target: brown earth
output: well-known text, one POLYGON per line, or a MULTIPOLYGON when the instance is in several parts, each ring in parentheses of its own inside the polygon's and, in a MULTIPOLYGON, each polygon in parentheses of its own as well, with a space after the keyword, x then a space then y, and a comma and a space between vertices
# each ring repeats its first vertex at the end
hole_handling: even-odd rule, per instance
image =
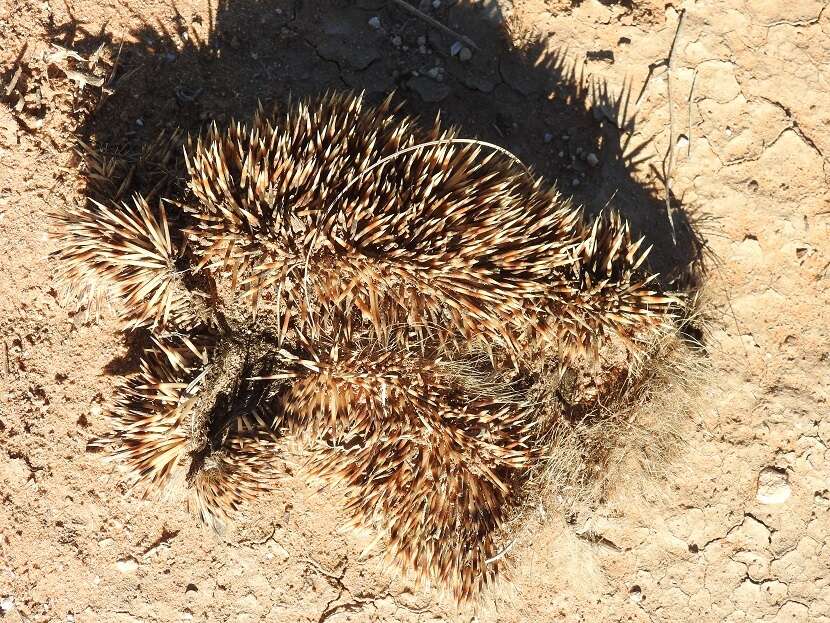
POLYGON ((0 617, 12 621, 684 621, 830 621, 830 287, 830 9, 820 0, 691 0, 675 3, 581 0, 422 3, 428 13, 478 44, 468 61, 449 54, 454 40, 386 0, 324 2, 267 0, 74 2, 0 0, 0 533, 0 617), (410 113, 442 116, 468 134, 506 146, 594 213, 611 202, 655 243, 654 264, 666 274, 681 270, 696 254, 694 231, 707 242, 711 376, 676 471, 643 500, 617 499, 566 517, 552 505, 532 518, 509 553, 513 572, 477 610, 459 610, 433 590, 417 587, 388 568, 377 549, 360 558, 367 537, 341 532, 337 497, 290 476, 282 490, 248 508, 242 521, 221 538, 206 530, 179 505, 142 501, 124 489, 118 471, 87 450, 87 442, 109 426, 101 412, 129 355, 113 316, 91 323, 62 304, 47 213, 84 198, 77 139, 113 153, 133 154, 164 126, 195 130, 208 119, 246 118, 256 106, 348 87, 377 99, 394 88, 410 113), (663 166, 671 136, 676 143, 672 190, 677 243, 673 243, 666 211, 663 166), (684 11, 671 66, 672 123, 663 66, 684 11))

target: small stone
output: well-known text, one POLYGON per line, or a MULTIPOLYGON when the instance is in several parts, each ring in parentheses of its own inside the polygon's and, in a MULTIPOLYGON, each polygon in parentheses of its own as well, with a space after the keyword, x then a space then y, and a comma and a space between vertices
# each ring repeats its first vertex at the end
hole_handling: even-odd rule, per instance
POLYGON ((431 4, 432 4, 433 9, 437 9, 436 10, 440 8, 442 4, 441 0, 433 0, 431 4))
POLYGON ((374 29, 377 30, 381 28, 381 24, 380 20, 378 16, 371 17, 368 21, 369 26, 374 29))
POLYGON ((580 181, 578 178, 574 178, 572 181, 572 185, 573 187, 577 187, 580 185, 580 181))
POLYGON ((132 558, 127 558, 125 559, 121 559, 116 562, 116 568, 122 573, 126 574, 135 572, 138 568, 138 564, 136 560, 132 558))
POLYGON ((417 44, 420 46, 425 46, 427 41, 425 36, 422 35, 417 38, 417 44))
POLYGON ((450 91, 449 87, 436 81, 423 76, 415 76, 407 83, 410 88, 416 91, 424 102, 431 103, 436 103, 442 101, 449 95, 450 91))
POLYGON ((681 134, 678 138, 676 142, 676 149, 680 151, 683 150, 687 150, 689 145, 689 138, 685 135, 681 134))
POLYGON ((440 78, 440 68, 436 67, 435 67, 428 69, 427 73, 431 78, 436 79, 436 80, 440 78))
POLYGON ((145 126, 144 125, 144 123, 143 119, 139 118, 135 121, 136 126, 141 127, 145 126))
POLYGON ((563 141, 569 141, 570 138, 568 134, 563 134, 561 138, 562 138, 563 141))
POLYGON ((4 614, 12 611, 15 607, 15 598, 12 596, 8 596, 0 600, 0 609, 4 614))
POLYGON ((565 154, 564 151, 559 151, 557 155, 559 156, 557 157, 563 158, 565 154))
POLYGON ((543 137, 543 140, 546 144, 551 142, 553 138, 553 137, 552 133, 548 132, 546 132, 543 137))
POLYGON ((776 467, 766 467, 759 473, 756 497, 759 502, 763 504, 782 504, 791 496, 791 488, 788 482, 788 478, 785 471, 776 467))
POLYGON ((456 41, 451 45, 450 49, 450 53, 453 57, 458 55, 462 49, 463 48, 462 44, 458 41, 456 41))
POLYGON ((464 46, 459 53, 459 60, 463 62, 469 61, 472 57, 472 53, 470 49, 464 46))
POLYGON ((397 48, 401 46, 402 44, 402 40, 400 36, 396 35, 392 37, 391 42, 393 46, 397 48))
POLYGON ((596 154, 592 152, 587 155, 586 160, 589 165, 593 167, 597 166, 599 162, 599 160, 596 154))
POLYGON ((111 538, 105 538, 97 542, 98 543, 99 547, 106 548, 111 546, 114 544, 114 540, 111 538))
POLYGON ((643 598, 641 589, 637 584, 630 589, 629 594, 629 598, 632 602, 637 603, 641 602, 643 598))
POLYGON ((68 615, 67 613, 66 619, 67 623, 74 623, 75 621, 75 619, 74 614, 70 613, 68 615))

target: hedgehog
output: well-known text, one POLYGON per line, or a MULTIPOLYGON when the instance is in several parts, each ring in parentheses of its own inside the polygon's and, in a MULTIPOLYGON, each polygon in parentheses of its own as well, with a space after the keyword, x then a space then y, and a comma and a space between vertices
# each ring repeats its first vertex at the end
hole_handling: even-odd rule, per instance
POLYGON ((108 183, 97 198, 58 213, 61 281, 81 305, 112 305, 128 333, 144 337, 139 371, 125 380, 111 406, 112 434, 96 441, 144 496, 184 495, 190 508, 207 524, 220 531, 242 504, 279 487, 285 439, 297 440, 304 450, 306 474, 338 490, 355 527, 375 529, 398 567, 467 601, 492 585, 505 561, 498 542, 526 498, 531 476, 544 460, 559 402, 549 396, 562 380, 589 369, 594 388, 614 383, 613 372, 598 381, 607 349, 632 358, 682 314, 682 296, 661 292, 646 263, 648 250, 614 211, 590 219, 504 148, 460 136, 437 119, 430 126, 402 113, 390 97, 373 107, 360 94, 332 94, 267 114, 261 107, 248 124, 213 125, 183 145, 181 160, 187 186, 166 196, 157 189, 122 200, 124 184, 108 183))

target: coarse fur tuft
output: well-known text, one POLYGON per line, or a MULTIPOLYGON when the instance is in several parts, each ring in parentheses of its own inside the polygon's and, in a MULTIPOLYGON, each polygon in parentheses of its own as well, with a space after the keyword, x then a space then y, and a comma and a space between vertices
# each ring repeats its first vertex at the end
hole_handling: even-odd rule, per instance
POLYGON ((682 294, 661 292, 646 263, 648 248, 612 210, 591 220, 500 147, 459 137, 437 121, 426 129, 394 107, 389 98, 374 108, 353 95, 333 95, 271 115, 259 110, 250 125, 213 126, 186 144, 181 165, 188 178, 188 190, 179 193, 151 158, 169 164, 175 133, 144 156, 151 184, 129 204, 116 203, 134 179, 107 182, 105 160, 91 155, 97 200, 59 215, 63 279, 85 306, 104 293, 127 319, 125 330, 145 332, 148 344, 139 373, 125 383, 112 409, 114 435, 100 441, 146 494, 186 488, 190 507, 216 530, 248 500, 278 485, 280 437, 296 438, 307 449, 307 473, 339 488, 356 525, 378 529, 394 562, 467 601, 493 582, 504 560, 496 545, 507 521, 544 480, 564 492, 610 487, 628 458, 611 452, 602 435, 625 435, 663 447, 673 444, 672 432, 642 424, 660 392, 683 388, 689 353, 675 337, 686 303, 682 294), (583 424, 598 419, 611 423, 599 429, 583 424))

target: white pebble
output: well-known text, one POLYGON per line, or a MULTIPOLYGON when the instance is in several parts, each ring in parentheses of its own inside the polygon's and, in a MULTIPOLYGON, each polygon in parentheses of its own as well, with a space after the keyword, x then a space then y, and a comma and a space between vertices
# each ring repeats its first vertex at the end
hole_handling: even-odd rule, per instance
POLYGON ((469 61, 472 57, 472 53, 470 49, 464 46, 459 53, 459 59, 463 62, 469 61))
POLYGON ((11 611, 15 608, 15 598, 12 596, 8 596, 0 600, 0 609, 4 614, 11 611))
POLYGON ((595 167, 599 163, 599 159, 595 153, 592 152, 587 155, 586 160, 590 166, 595 167))
POLYGON ((116 561, 116 568, 122 573, 131 573, 135 572, 138 567, 138 563, 132 558, 128 558, 116 561))
POLYGON ((574 178, 572 181, 572 186, 576 187, 580 185, 580 181, 578 178, 574 178))
POLYGON ((433 0, 432 3, 433 10, 434 9, 438 9, 440 8, 442 3, 441 0, 433 0))
POLYGON ((759 502, 763 504, 782 504, 791 496, 791 488, 789 484, 787 475, 784 470, 774 467, 766 467, 759 473, 756 497, 759 502))
POLYGON ((374 29, 380 29, 381 25, 381 24, 380 20, 378 16, 375 16, 368 20, 368 24, 374 29))
POLYGON ((451 56, 456 56, 459 54, 463 47, 461 43, 459 41, 455 41, 451 46, 450 48, 450 52, 451 56))

